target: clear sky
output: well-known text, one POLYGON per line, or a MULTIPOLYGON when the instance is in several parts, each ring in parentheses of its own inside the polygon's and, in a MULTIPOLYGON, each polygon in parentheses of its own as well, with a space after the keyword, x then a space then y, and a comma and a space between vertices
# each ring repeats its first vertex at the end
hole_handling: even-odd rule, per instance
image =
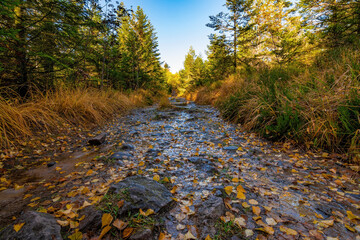
POLYGON ((127 8, 133 7, 134 11, 138 5, 142 7, 145 13, 149 18, 157 33, 159 45, 159 49, 161 54, 161 60, 169 64, 173 73, 175 73, 183 67, 183 63, 186 54, 191 46, 193 46, 197 55, 201 53, 202 57, 206 57, 205 51, 209 43, 208 36, 213 30, 205 26, 209 21, 209 15, 215 15, 224 9, 225 0, 122 0, 127 8))

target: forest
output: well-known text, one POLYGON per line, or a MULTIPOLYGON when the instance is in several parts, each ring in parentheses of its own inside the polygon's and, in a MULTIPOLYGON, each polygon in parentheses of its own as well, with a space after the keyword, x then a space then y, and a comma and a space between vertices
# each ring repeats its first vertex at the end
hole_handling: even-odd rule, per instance
MULTIPOLYGON (((168 240, 272 240, 276 239, 333 240, 360 239, 360 0, 222 0, 223 4, 203 27, 211 30, 205 56, 190 45, 181 70, 175 73, 161 55, 157 30, 141 6, 135 7, 109 0, 0 0, 0 240, 16 239, 27 240, 47 239, 94 240, 141 240, 145 239, 168 240)), ((165 2, 153 0, 154 5, 165 2)))

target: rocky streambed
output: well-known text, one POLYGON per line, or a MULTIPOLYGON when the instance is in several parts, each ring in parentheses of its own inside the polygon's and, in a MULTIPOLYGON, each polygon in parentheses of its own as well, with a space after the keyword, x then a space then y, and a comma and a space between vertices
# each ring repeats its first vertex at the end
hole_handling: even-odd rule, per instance
MULTIPOLYGON (((294 148, 288 144, 275 144, 242 131, 240 126, 224 122, 214 108, 207 106, 199 106, 180 98, 171 98, 171 108, 160 109, 156 106, 135 110, 128 115, 117 120, 102 130, 107 136, 106 141, 99 147, 84 146, 71 153, 48 160, 54 163, 25 171, 11 182, 8 188, 0 192, 0 222, 3 229, 0 234, 0 239, 229 239, 360 239, 360 182, 358 174, 333 156, 326 154, 307 152, 294 148)), ((3 176, 3 181, 9 181, 10 176, 3 176)))

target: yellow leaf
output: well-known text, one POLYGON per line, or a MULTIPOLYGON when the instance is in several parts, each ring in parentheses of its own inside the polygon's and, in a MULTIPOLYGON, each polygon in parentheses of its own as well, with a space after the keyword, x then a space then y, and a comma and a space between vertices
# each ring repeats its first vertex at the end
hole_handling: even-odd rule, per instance
POLYGON ((360 220, 360 217, 355 215, 350 211, 347 211, 347 215, 350 220, 356 219, 360 220))
POLYGON ((169 183, 170 182, 168 178, 169 177, 165 177, 163 180, 164 182, 169 183))
POLYGON ((82 208, 84 208, 91 205, 92 204, 86 201, 85 200, 82 206, 82 208))
POLYGON ((17 184, 14 184, 14 189, 17 190, 24 188, 24 185, 21 185, 21 186, 17 184))
POLYGON ((160 176, 156 174, 153 178, 153 180, 157 181, 157 183, 160 179, 160 176))
POLYGON ((209 234, 208 236, 207 234, 207 238, 206 236, 205 240, 212 240, 212 239, 209 234))
POLYGON ((20 223, 15 225, 14 224, 14 229, 16 232, 20 231, 23 226, 25 223, 20 223))
POLYGON ((324 220, 319 222, 319 226, 326 228, 329 227, 333 226, 334 222, 334 220, 324 220))
POLYGON ((79 222, 77 221, 70 221, 70 228, 77 228, 79 226, 79 222))
POLYGON ((355 229, 349 225, 347 224, 345 224, 345 226, 348 230, 352 232, 356 232, 356 229, 355 229))
POLYGON ((83 237, 82 233, 78 231, 79 232, 76 232, 73 234, 67 237, 71 240, 82 240, 83 238, 83 237))
POLYGON ((123 238, 126 239, 130 237, 134 229, 132 228, 126 228, 123 232, 123 238))
POLYGON ((159 236, 159 239, 157 240, 165 240, 166 238, 166 236, 162 231, 159 236))
POLYGON ((137 165, 140 167, 145 165, 145 163, 146 162, 142 161, 137 165))
POLYGON ((224 188, 226 193, 229 195, 232 193, 233 187, 234 186, 228 186, 224 188))
POLYGON ((242 205, 244 208, 249 208, 250 206, 247 202, 243 202, 242 205))
POLYGON ((237 198, 240 199, 245 200, 246 198, 245 194, 242 192, 238 191, 237 194, 237 198))
POLYGON ((113 219, 113 218, 110 214, 106 213, 104 215, 103 213, 102 220, 102 229, 105 225, 106 226, 110 225, 113 219))
POLYGON ((98 240, 100 240, 103 236, 107 234, 111 228, 111 226, 107 226, 103 228, 101 232, 99 238, 98 236, 98 240))
POLYGON ((237 186, 237 191, 240 192, 246 193, 246 190, 240 185, 237 186))
POLYGON ((261 211, 260 207, 254 206, 252 206, 253 213, 257 215, 258 217, 260 215, 261 211))
POLYGON ((26 194, 23 199, 25 200, 26 199, 34 195, 32 194, 26 194))
POLYGON ((175 193, 178 187, 175 185, 170 192, 173 194, 175 193))
POLYGON ((232 182, 237 183, 239 182, 239 179, 235 177, 235 178, 232 179, 232 182))
POLYGON ((281 231, 289 235, 297 236, 296 235, 298 234, 297 231, 294 230, 286 227, 284 226, 280 226, 280 231, 281 231))
POLYGON ((116 219, 113 224, 113 226, 120 230, 120 231, 124 229, 125 229, 128 224, 129 223, 126 223, 118 219, 116 219))
POLYGON ((33 202, 40 199, 40 197, 37 197, 32 199, 29 201, 33 202))

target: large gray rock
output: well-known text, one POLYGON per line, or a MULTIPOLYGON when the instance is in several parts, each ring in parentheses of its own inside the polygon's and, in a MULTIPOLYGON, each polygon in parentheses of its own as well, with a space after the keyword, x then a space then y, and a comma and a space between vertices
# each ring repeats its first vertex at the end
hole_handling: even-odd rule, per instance
POLYGON ((225 214, 225 206, 222 198, 213 196, 211 196, 205 201, 200 205, 196 206, 196 211, 198 214, 195 221, 198 228, 200 232, 200 238, 198 239, 205 239, 208 234, 209 236, 213 238, 215 236, 216 232, 215 225, 219 218, 225 214))
POLYGON ((20 218, 15 221, 15 223, 10 225, 3 230, 0 234, 0 240, 59 240, 63 239, 60 232, 61 228, 52 215, 46 213, 42 213, 30 211, 23 214, 20 218), (17 233, 14 229, 14 225, 18 223, 25 223, 21 229, 17 233))
POLYGON ((85 218, 81 221, 80 222, 79 226, 79 230, 84 233, 89 231, 93 231, 95 232, 99 229, 101 228, 102 223, 101 218, 102 220, 102 212, 92 205, 87 207, 79 211, 79 217, 85 216, 85 218))
POLYGON ((132 212, 136 212, 140 209, 146 210, 151 209, 158 213, 164 212, 170 208, 173 201, 171 192, 163 185, 151 179, 141 176, 131 176, 120 182, 112 185, 111 186, 107 194, 119 194, 125 200, 125 204, 120 210, 119 214, 121 215, 126 213, 130 211, 132 212))

